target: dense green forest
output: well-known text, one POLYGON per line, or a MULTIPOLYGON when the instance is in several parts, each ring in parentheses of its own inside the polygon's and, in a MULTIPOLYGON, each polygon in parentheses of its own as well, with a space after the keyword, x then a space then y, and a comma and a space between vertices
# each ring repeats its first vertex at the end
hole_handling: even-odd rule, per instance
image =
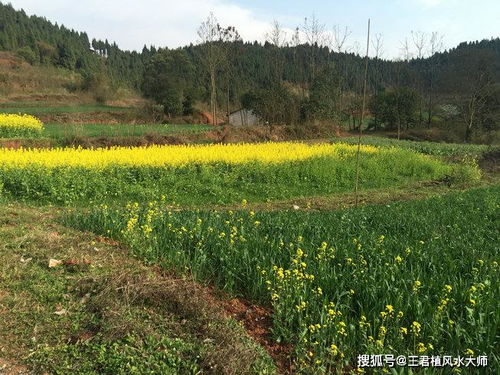
MULTIPOLYGON (((286 124, 302 124, 322 122, 333 122, 347 124, 354 129, 358 127, 363 83, 364 58, 354 53, 339 53, 318 44, 301 42, 299 38, 283 44, 268 42, 264 44, 243 42, 237 31, 238 26, 222 28, 211 15, 201 26, 199 32, 201 43, 176 49, 144 47, 141 52, 123 51, 114 43, 89 38, 85 32, 78 32, 36 16, 29 16, 23 11, 0 3, 0 50, 14 52, 29 63, 53 65, 81 73, 83 89, 105 85, 112 87, 122 85, 133 88, 157 102, 159 107, 169 116, 192 114, 194 103, 205 103, 209 106, 214 118, 226 116, 229 112, 242 106, 253 110, 269 123, 286 124), (204 39, 202 34, 212 27, 212 39, 204 39)), ((500 124, 500 38, 464 43, 455 48, 433 53, 429 58, 409 58, 399 61, 370 58, 367 91, 369 95, 370 128, 396 130, 433 126, 438 122, 461 122, 465 139, 470 140, 475 132, 497 132, 500 124)))
POLYGON ((114 43, 104 41, 90 40, 86 33, 69 29, 62 25, 54 24, 44 18, 36 16, 27 16, 23 10, 16 10, 9 4, 0 4, 0 50, 14 51, 28 62, 32 64, 50 64, 77 71, 91 79, 90 75, 98 74, 105 72, 112 80, 121 80, 126 77, 126 83, 138 88, 141 81, 145 63, 155 51, 146 48, 142 53, 123 51, 114 43))

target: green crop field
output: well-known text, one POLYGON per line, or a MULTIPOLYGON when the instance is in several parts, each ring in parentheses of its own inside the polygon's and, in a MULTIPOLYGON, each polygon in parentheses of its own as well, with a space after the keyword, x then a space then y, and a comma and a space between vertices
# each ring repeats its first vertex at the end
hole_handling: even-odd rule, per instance
POLYGON ((188 270, 196 279, 273 307, 273 333, 276 340, 294 344, 297 361, 303 370, 323 373, 347 367, 355 363, 358 353, 428 354, 445 353, 457 355, 488 353, 491 361, 498 364, 496 348, 498 344, 497 330, 500 320, 498 305, 499 296, 500 188, 492 187, 428 200, 329 212, 279 212, 257 213, 245 209, 225 212, 209 211, 174 211, 159 202, 144 205, 132 204, 123 209, 112 209, 104 206, 88 213, 76 213, 66 218, 66 222, 75 227, 120 239, 129 245, 135 255, 149 263, 159 264, 166 269, 188 270))
MULTIPOLYGON (((441 156, 464 155, 466 154, 478 156, 485 152, 493 150, 498 150, 500 146, 493 146, 470 144, 436 143, 437 142, 399 140, 395 139, 370 136, 363 136, 361 139, 361 143, 365 145, 369 145, 381 147, 395 147, 413 150, 419 152, 427 154, 441 156)), ((340 143, 357 144, 358 140, 358 137, 345 137, 343 138, 335 139, 333 143, 340 143)))
MULTIPOLYGON (((223 156, 231 150, 236 150, 235 158, 260 147, 255 145, 243 146, 243 150, 238 154, 239 146, 227 146, 219 145, 195 147, 188 149, 182 146, 166 146, 132 150, 125 148, 90 150, 61 149, 49 150, 18 150, 0 149, 0 191, 7 197, 33 201, 69 204, 73 202, 87 203, 93 200, 151 200, 164 195, 169 201, 187 205, 220 204, 237 203, 245 199, 251 202, 257 202, 331 194, 353 190, 355 182, 356 147, 342 145, 318 146, 329 153, 298 160, 269 162, 259 160, 259 156, 273 158, 280 148, 296 147, 306 152, 316 148, 303 144, 291 144, 267 143, 257 157, 241 164, 234 160, 206 160, 214 155, 223 156), (199 160, 169 164, 169 160, 183 150, 186 156, 199 156, 199 160)), ((379 188, 404 185, 411 182, 446 179, 450 181, 479 179, 480 172, 475 165, 449 164, 432 157, 401 149, 382 149, 368 148, 362 150, 359 177, 360 189, 379 188)), ((290 150, 287 157, 294 158, 299 155, 290 150)))
POLYGON ((283 7, 274 2, 224 0, 172 2, 166 1, 49 1, 0 2, 0 375, 500 375, 500 38, 498 24, 500 1, 358 1, 354 7, 331 1, 289 2, 283 7))
MULTIPOLYGON (((478 161, 485 154, 494 160, 496 149, 487 146, 422 143, 364 137, 358 160, 354 138, 328 143, 276 142, 250 144, 156 145, 145 147, 69 148, 0 148, 0 271, 0 300, 7 308, 0 311, 0 318, 6 322, 7 339, 0 337, 0 345, 14 354, 28 350, 30 355, 21 363, 41 373, 182 373, 203 373, 207 367, 228 375, 238 373, 273 374, 287 371, 308 374, 358 372, 358 355, 382 354, 413 356, 447 355, 468 357, 487 356, 491 366, 498 366, 500 201, 500 190, 494 169, 481 170, 478 161), (355 192, 357 174, 359 197, 355 192)), ((70 137, 140 137, 150 133, 165 135, 200 133, 211 127, 194 125, 47 124, 42 132, 42 140, 70 137)), ((450 368, 436 368, 426 374, 447 374, 450 368)))
POLYGON ((93 124, 89 123, 81 124, 45 124, 44 137, 59 139, 66 137, 133 137, 151 134, 160 135, 193 134, 210 130, 213 127, 204 125, 193 125, 187 124, 183 125, 173 124, 93 124))

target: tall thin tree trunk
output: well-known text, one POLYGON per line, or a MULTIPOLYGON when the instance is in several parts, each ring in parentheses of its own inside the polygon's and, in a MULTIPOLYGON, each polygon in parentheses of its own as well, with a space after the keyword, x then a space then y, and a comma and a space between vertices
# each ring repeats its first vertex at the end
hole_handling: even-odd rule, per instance
MULTIPOLYGON (((419 103, 419 125, 421 128, 423 121, 423 100, 422 95, 418 95, 420 96, 419 103)), ((421 90, 420 92, 422 92, 421 90)))
POLYGON ((359 174, 359 166, 360 152, 362 129, 362 125, 364 118, 364 114, 366 102, 367 81, 368 73, 369 50, 370 34, 370 19, 368 19, 367 43, 365 63, 364 81, 363 88, 363 94, 360 123, 357 147, 356 160, 356 169, 355 192, 355 206, 358 207, 358 196, 359 174))
POLYGON ((472 135, 472 122, 471 122, 467 124, 465 135, 465 142, 468 143, 469 143, 472 135))
POLYGON ((211 107, 213 119, 213 125, 217 125, 216 114, 216 82, 215 71, 216 70, 212 69, 210 74, 211 82, 211 107))
POLYGON ((399 110, 398 108, 397 113, 397 139, 400 140, 401 128, 401 120, 399 110))
POLYGON ((470 100, 469 105, 469 117, 467 123, 465 135, 465 142, 469 143, 471 139, 472 133, 473 124, 475 112, 476 101, 476 97, 474 97, 470 100))
POLYGON ((229 80, 228 78, 227 85, 227 100, 226 105, 227 105, 226 109, 227 115, 227 122, 229 125, 230 108, 230 93, 229 80))
POLYGON ((431 78, 429 95, 428 112, 428 118, 427 123, 429 129, 431 127, 432 119, 433 97, 433 81, 432 72, 431 74, 431 78))

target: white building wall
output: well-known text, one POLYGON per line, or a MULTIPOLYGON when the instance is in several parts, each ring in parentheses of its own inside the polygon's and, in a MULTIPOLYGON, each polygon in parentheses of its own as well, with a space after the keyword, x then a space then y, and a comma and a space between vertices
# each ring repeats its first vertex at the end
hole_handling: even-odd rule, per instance
POLYGON ((253 111, 245 109, 241 109, 243 110, 236 111, 230 114, 229 119, 229 123, 234 126, 250 126, 257 125, 261 122, 260 121, 259 117, 253 113, 253 111))

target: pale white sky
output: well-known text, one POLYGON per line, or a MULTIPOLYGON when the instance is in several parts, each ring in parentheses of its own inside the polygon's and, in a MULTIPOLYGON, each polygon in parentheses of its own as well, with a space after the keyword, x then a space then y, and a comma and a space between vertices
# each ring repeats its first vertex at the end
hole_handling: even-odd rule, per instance
POLYGON ((275 18, 289 31, 303 24, 304 18, 314 14, 330 30, 335 25, 349 28, 353 31, 348 42, 350 46, 357 45, 360 50, 365 43, 366 23, 369 16, 372 20, 372 32, 383 34, 385 57, 391 58, 400 56, 400 43, 406 37, 411 38, 411 31, 438 32, 444 35, 445 47, 454 47, 460 42, 500 36, 500 0, 359 0, 329 1, 311 0, 305 1, 263 0, 101 0, 9 0, 16 9, 22 8, 29 14, 35 14, 79 31, 86 31, 90 38, 106 39, 117 42, 121 48, 140 50, 144 44, 173 47, 197 42, 196 29, 212 10, 223 26, 230 25, 235 26, 245 40, 264 41, 264 35, 275 18))

